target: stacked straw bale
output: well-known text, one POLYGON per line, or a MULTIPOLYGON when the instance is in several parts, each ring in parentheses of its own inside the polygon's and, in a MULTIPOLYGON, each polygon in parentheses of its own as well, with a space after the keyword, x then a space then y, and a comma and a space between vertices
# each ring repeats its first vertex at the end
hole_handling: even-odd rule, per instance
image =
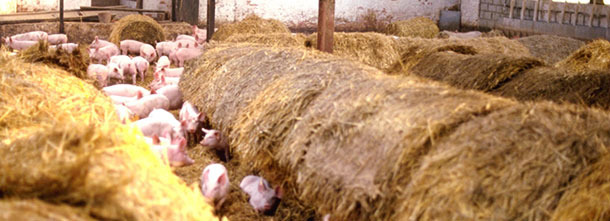
POLYGON ((60 49, 58 50, 49 50, 48 42, 42 40, 39 44, 22 51, 19 54, 20 58, 28 62, 40 62, 52 66, 56 66, 70 73, 79 78, 83 79, 87 79, 87 70, 89 63, 89 53, 86 45, 80 44, 77 50, 74 50, 72 54, 60 49))
POLYGON ((131 40, 135 40, 146 43, 154 46, 156 42, 160 42, 166 39, 164 30, 162 26, 156 21, 150 17, 142 15, 135 14, 133 15, 129 15, 122 18, 113 25, 109 38, 110 41, 118 45, 119 45, 120 41, 129 39, 131 40))
POLYGON ((436 22, 426 17, 416 17, 407 20, 403 20, 390 23, 386 28, 384 32, 389 35, 392 35, 402 37, 411 37, 430 38, 434 38, 439 34, 439 29, 436 22))
POLYGON ((49 220, 82 221, 91 221, 96 220, 82 211, 66 205, 56 205, 35 199, 23 200, 13 199, 11 200, 0 200, 0 219, 5 220, 49 220))
POLYGON ((218 41, 223 41, 227 39, 231 36, 237 34, 255 34, 278 33, 290 33, 289 29, 281 21, 273 19, 264 19, 257 16, 258 15, 251 14, 241 21, 233 23, 225 24, 219 27, 217 31, 213 33, 212 39, 218 41))
POLYGON ((516 40, 528 48, 532 56, 539 59, 544 61, 548 64, 552 65, 568 57, 572 53, 580 48, 585 44, 579 40, 566 37, 557 36, 551 35, 535 35, 533 36, 524 37, 516 40))
POLYGON ((304 47, 306 43, 306 38, 307 38, 304 34, 288 33, 268 33, 264 34, 235 34, 231 36, 225 40, 226 42, 245 43, 250 43, 263 44, 268 46, 283 47, 304 47))
MULTIPOLYGON (((5 199, 2 203, 5 207, 43 210, 47 208, 64 215, 74 212, 74 217, 91 218, 109 220, 199 220, 214 219, 211 206, 207 205, 198 188, 188 188, 167 166, 162 164, 151 151, 137 128, 121 124, 109 99, 92 86, 64 71, 39 64, 29 64, 10 57, 5 53, 0 53, 0 124, 3 129, 0 133, 0 196, 5 199), (18 199, 35 199, 45 202, 22 201, 18 199)), ((0 217, 7 216, 12 217, 21 215, 2 210, 0 217)), ((22 219, 29 214, 23 213, 22 219)))
POLYGON ((599 39, 587 44, 571 54, 570 56, 556 64, 557 67, 564 68, 573 72, 585 72, 589 70, 593 70, 610 71, 610 44, 607 40, 599 39))
POLYGON ((607 113, 574 106, 560 106, 550 103, 521 103, 472 91, 462 91, 415 77, 389 76, 374 68, 319 52, 295 48, 272 48, 248 44, 219 45, 205 52, 199 60, 188 65, 180 84, 186 99, 211 116, 211 124, 227 135, 235 157, 245 175, 254 172, 270 178, 271 183, 288 185, 286 200, 297 199, 314 208, 318 214, 331 214, 333 219, 342 220, 471 219, 521 219, 532 218, 549 219, 573 178, 581 175, 607 155, 605 148, 610 144, 610 124, 607 113))

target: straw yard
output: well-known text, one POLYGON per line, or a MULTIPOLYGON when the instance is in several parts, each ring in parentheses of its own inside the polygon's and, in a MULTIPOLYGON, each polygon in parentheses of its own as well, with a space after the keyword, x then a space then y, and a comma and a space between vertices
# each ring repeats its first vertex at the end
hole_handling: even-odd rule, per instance
MULTIPOLYGON (((38 30, 54 30, 55 23, 37 23, 0 26, 3 38, 0 54, 0 220, 444 220, 610 220, 610 42, 604 39, 588 40, 552 35, 534 35, 517 39, 501 35, 515 30, 480 30, 476 37, 453 37, 449 31, 442 35, 441 18, 422 16, 394 19, 384 11, 367 11, 378 20, 377 13, 390 19, 377 32, 329 31, 322 24, 315 32, 299 31, 302 25, 261 12, 241 15, 234 21, 217 23, 212 35, 202 25, 196 26, 135 14, 106 23, 72 23, 66 31, 69 43, 79 43, 71 49, 52 42, 52 31, 45 38, 19 45, 19 38, 40 38, 38 30), (190 104, 197 110, 195 134, 188 128, 190 104), (134 108, 135 103, 157 96, 171 104, 149 103, 134 108), (127 93, 125 88, 140 88, 131 95, 110 94, 111 87, 122 87, 119 93, 127 93), (263 178, 249 189, 244 179, 251 174, 263 178), (138 44, 154 46, 154 57, 148 62, 149 52, 138 44), (171 117, 171 129, 151 135, 150 130, 162 130, 171 117), (222 165, 225 171, 208 171, 209 165, 222 165), (219 134, 215 149, 208 139, 219 134), (172 86, 179 95, 162 92, 172 86), (154 111, 166 111, 170 116, 153 115, 154 111), (130 110, 128 118, 123 116, 120 107, 130 110), (136 57, 147 61, 146 66, 136 63, 136 57), (257 207, 262 199, 273 203, 257 207), (149 128, 146 121, 160 120, 149 128), (86 34, 76 34, 74 29, 86 30, 86 34), (170 58, 163 64, 162 54, 170 58), (164 52, 164 43, 172 50, 164 52)), ((229 17, 224 9, 215 19, 229 17)), ((344 27, 346 18, 333 18, 344 27)))

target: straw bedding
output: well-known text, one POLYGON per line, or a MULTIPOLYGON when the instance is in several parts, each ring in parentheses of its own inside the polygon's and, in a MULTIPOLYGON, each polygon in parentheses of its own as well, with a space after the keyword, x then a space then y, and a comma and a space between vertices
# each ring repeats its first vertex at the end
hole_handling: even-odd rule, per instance
POLYGON ((109 37, 109 40, 119 46, 120 41, 129 39, 131 40, 135 40, 146 43, 154 46, 156 42, 160 42, 166 39, 164 30, 162 26, 153 19, 147 16, 139 15, 135 14, 133 15, 129 15, 122 18, 118 21, 113 24, 112 30, 109 37))
POLYGON ((63 50, 49 50, 49 46, 47 42, 41 42, 34 46, 20 52, 18 57, 28 62, 40 62, 52 66, 56 66, 68 72, 81 79, 85 79, 87 75, 87 68, 89 64, 89 53, 86 45, 80 44, 78 48, 71 53, 69 53, 63 50))
POLYGON ((28 64, 0 52, 0 124, 4 130, 0 131, 0 177, 0 194, 6 206, 17 208, 24 203, 39 210, 51 207, 66 213, 76 212, 70 217, 77 217, 81 214, 99 219, 112 220, 202 220, 214 218, 210 206, 206 204, 198 189, 188 187, 153 155, 138 129, 120 123, 109 99, 92 86, 64 71, 39 64, 28 64), (41 202, 18 201, 18 199, 35 199, 41 202))
POLYGON ((584 45, 582 41, 570 38, 551 35, 536 35, 532 36, 524 37, 516 40, 528 48, 530 53, 536 58, 540 59, 551 65, 556 63, 564 59, 584 45))
POLYGON ((228 135, 232 152, 242 174, 254 173, 264 175, 273 185, 284 184, 287 202, 302 202, 306 208, 287 208, 283 202, 278 211, 293 209, 292 214, 306 213, 298 210, 312 207, 318 215, 330 213, 333 220, 400 220, 412 218, 431 219, 506 219, 532 218, 549 219, 573 178, 581 175, 605 155, 604 147, 610 145, 610 124, 605 121, 609 116, 605 113, 573 106, 559 106, 549 103, 521 103, 472 91, 462 91, 414 77, 388 76, 373 68, 319 52, 293 48, 271 48, 248 44, 216 45, 199 59, 189 64, 180 84, 186 98, 211 116, 211 124, 228 135))
POLYGON ((252 43, 263 44, 268 46, 285 47, 305 47, 306 37, 304 34, 288 33, 267 33, 265 34, 235 34, 231 36, 225 40, 226 42, 245 43, 252 43))
POLYGON ((66 205, 56 205, 35 199, 25 200, 20 200, 15 199, 11 200, 0 200, 0 219, 5 220, 43 220, 88 221, 96 220, 83 212, 66 205))
POLYGON ((426 17, 416 17, 406 20, 398 21, 390 23, 386 28, 384 32, 389 35, 393 35, 401 37, 411 37, 430 38, 434 38, 439 34, 439 29, 436 22, 426 17))
POLYGON ((223 41, 227 39, 231 36, 235 34, 256 34, 279 33, 290 33, 289 29, 281 21, 273 19, 264 19, 257 16, 258 15, 251 14, 241 21, 233 23, 225 24, 219 27, 217 31, 213 33, 212 40, 223 41))

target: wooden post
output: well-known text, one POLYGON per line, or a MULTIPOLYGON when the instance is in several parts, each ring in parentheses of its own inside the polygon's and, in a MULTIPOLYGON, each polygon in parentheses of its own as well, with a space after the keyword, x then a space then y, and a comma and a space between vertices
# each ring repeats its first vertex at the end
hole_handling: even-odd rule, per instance
POLYGON ((512 19, 513 17, 513 12, 515 5, 515 0, 511 0, 510 3, 509 18, 512 19))
POLYGON ((177 21, 177 11, 176 13, 177 4, 176 0, 172 0, 171 5, 171 20, 175 22, 177 21))
MULTIPOLYGON (((571 19, 571 24, 576 25, 578 20, 578 16, 580 9, 580 4, 576 4, 575 7, 574 14, 574 18, 575 19, 571 19)), ((572 16, 570 17, 572 18, 572 16)))
POLYGON ((335 0, 319 0, 318 30, 317 39, 318 49, 325 52, 332 53, 333 51, 333 46, 334 24, 335 4, 335 0))
POLYGON ((143 9, 143 0, 137 0, 136 3, 136 8, 139 9, 143 9))
POLYGON ((533 17, 533 21, 537 21, 538 19, 538 13, 540 2, 540 0, 535 0, 534 13, 533 17))
POLYGON ((207 11, 207 37, 206 41, 208 41, 209 42, 212 38, 213 33, 214 35, 215 19, 215 0, 208 0, 207 11))
POLYGON ((60 20, 59 29, 59 33, 65 34, 64 25, 64 0, 60 0, 60 20))
POLYGON ((588 26, 591 27, 592 27, 592 22, 595 14, 598 7, 597 2, 597 0, 593 0, 593 5, 591 7, 591 11, 588 22, 588 26))
POLYGON ((564 23, 565 12, 566 8, 566 4, 569 4, 567 3, 562 3, 560 4, 562 9, 560 15, 561 19, 559 23, 562 24, 564 23))
POLYGON ((522 0, 522 4, 521 13, 520 20, 524 20, 524 17, 527 5, 526 7, 527 0, 526 2, 526 0, 522 0))
POLYGON ((552 13, 553 7, 553 3, 555 3, 551 0, 548 0, 549 2, 547 15, 546 13, 546 22, 548 23, 550 22, 550 18, 552 13))

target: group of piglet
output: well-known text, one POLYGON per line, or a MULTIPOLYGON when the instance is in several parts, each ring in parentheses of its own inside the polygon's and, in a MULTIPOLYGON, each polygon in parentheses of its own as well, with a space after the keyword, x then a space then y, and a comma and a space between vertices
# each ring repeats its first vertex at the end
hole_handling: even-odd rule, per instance
MULTIPOLYGON (((155 49, 150 45, 132 40, 123 40, 119 47, 109 42, 96 38, 91 45, 91 58, 101 62, 107 62, 107 65, 97 64, 92 64, 89 68, 90 77, 97 79, 98 83, 103 86, 102 91, 112 99, 119 117, 124 123, 135 117, 140 118, 133 123, 141 130, 151 149, 161 161, 173 167, 187 166, 195 163, 186 153, 187 141, 192 139, 209 148, 217 154, 220 160, 226 162, 230 161, 228 141, 218 130, 203 128, 203 124, 208 120, 203 112, 198 111, 197 107, 187 101, 183 102, 182 95, 177 85, 183 70, 184 61, 195 57, 201 54, 206 32, 193 26, 193 36, 179 35, 175 41, 158 42, 155 49), (149 63, 157 56, 161 56, 156 63, 154 75, 155 80, 149 85, 150 91, 142 87, 129 84, 119 84, 107 86, 105 76, 123 81, 125 75, 131 75, 134 85, 138 76, 144 80, 149 63), (180 109, 178 120, 168 111, 180 109), (137 57, 131 58, 126 55, 132 53, 140 53, 137 57), (169 64, 173 64, 179 68, 171 68, 169 64)), ((267 214, 275 210, 283 193, 278 185, 274 190, 265 179, 258 176, 250 175, 243 178, 240 184, 241 189, 250 196, 249 202, 256 211, 267 214)), ((222 164, 214 163, 206 166, 201 175, 201 192, 218 210, 225 200, 229 191, 229 178, 227 170, 222 164)))
POLYGON ((64 50, 71 53, 78 48, 78 44, 74 43, 68 43, 68 38, 66 34, 49 34, 45 32, 41 31, 32 31, 7 37, 2 39, 3 43, 11 50, 24 50, 29 48, 35 45, 41 41, 45 41, 49 43, 49 50, 64 50))

